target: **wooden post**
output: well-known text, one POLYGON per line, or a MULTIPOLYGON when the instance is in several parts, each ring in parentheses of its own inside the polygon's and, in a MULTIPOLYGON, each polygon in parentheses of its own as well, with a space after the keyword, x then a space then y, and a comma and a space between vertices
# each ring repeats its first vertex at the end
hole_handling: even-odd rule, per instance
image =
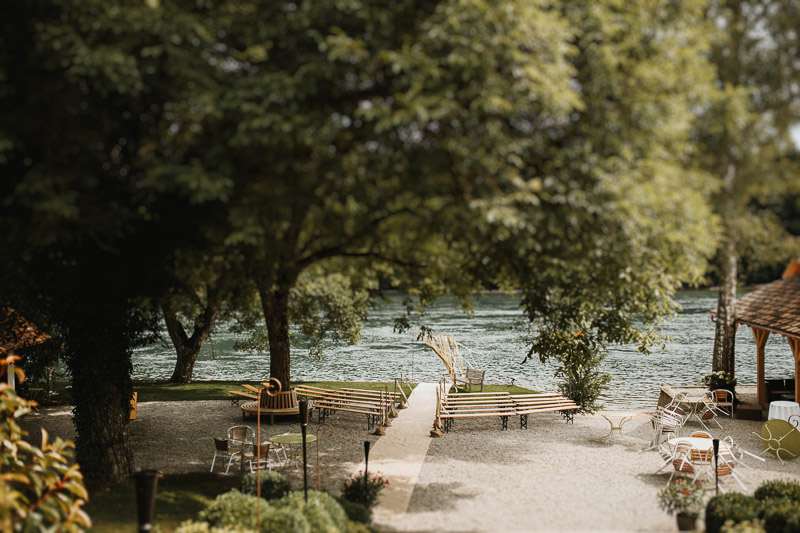
POLYGON ((765 370, 765 346, 769 335, 769 331, 755 327, 751 327, 754 335, 757 347, 757 402, 760 407, 766 407, 766 393, 765 370))
POLYGON ((798 398, 800 398, 800 380, 797 378, 800 377, 800 339, 795 337, 786 337, 789 343, 794 357, 795 365, 795 401, 798 401, 798 398))

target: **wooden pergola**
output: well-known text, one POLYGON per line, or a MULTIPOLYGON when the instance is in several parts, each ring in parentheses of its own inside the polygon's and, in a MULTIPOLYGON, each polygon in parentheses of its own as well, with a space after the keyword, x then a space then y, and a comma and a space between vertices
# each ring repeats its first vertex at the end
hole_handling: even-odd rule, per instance
POLYGON ((735 325, 743 324, 751 328, 755 338, 757 349, 757 402, 759 406, 766 407, 765 346, 770 333, 779 334, 787 339, 795 361, 795 398, 800 398, 800 346, 800 275, 795 274, 769 284, 736 300, 735 309, 735 325))
MULTIPOLYGON (((42 343, 50 339, 49 335, 41 331, 33 324, 23 317, 12 308, 0 306, 0 357, 7 355, 13 355, 16 350, 42 343)), ((14 386, 13 372, 9 372, 8 375, 9 383, 14 386)))

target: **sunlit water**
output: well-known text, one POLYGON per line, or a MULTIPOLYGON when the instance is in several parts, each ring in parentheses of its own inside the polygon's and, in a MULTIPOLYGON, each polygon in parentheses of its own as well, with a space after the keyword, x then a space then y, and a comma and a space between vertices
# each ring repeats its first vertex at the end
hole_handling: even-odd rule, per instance
MULTIPOLYGON (((601 368, 614 377, 603 400, 608 408, 627 409, 651 407, 656 401, 660 385, 699 385, 700 377, 710 371, 714 330, 708 311, 716 306, 716 293, 708 291, 683 291, 676 298, 683 308, 674 321, 664 324, 663 330, 671 339, 665 351, 659 350, 648 356, 639 354, 634 346, 612 346, 601 368)), ((458 305, 448 298, 428 310, 424 318, 416 320, 415 328, 422 323, 439 333, 452 333, 463 347, 462 356, 472 367, 486 370, 487 383, 514 383, 540 390, 557 391, 552 365, 544 365, 534 358, 523 364, 524 353, 518 322, 522 316, 517 295, 489 294, 479 300, 473 318, 466 318, 458 305)), ((402 315, 401 298, 396 295, 391 303, 382 303, 372 310, 364 326, 362 339, 356 346, 328 346, 320 359, 309 356, 306 350, 294 348, 291 359, 292 378, 296 380, 335 380, 368 381, 391 380, 402 373, 416 381, 435 381, 441 378, 445 366, 425 344, 413 341, 412 333, 398 334, 393 332, 393 318, 402 315)), ((268 377, 268 356, 251 354, 234 350, 235 336, 219 330, 200 352, 193 376, 194 380, 253 380, 268 377)), ((135 351, 133 379, 168 380, 174 367, 175 355, 172 346, 152 345, 135 351)), ((756 348, 750 328, 740 327, 736 338, 736 368, 740 385, 754 385, 756 374, 756 348)), ((771 335, 766 347, 766 378, 794 377, 794 363, 787 341, 780 336, 771 335)))

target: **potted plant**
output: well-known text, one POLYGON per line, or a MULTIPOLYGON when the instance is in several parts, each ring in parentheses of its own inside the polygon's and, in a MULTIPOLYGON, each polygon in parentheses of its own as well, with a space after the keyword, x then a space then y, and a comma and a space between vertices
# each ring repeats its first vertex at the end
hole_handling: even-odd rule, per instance
POLYGON ((721 389, 730 391, 734 396, 734 402, 738 403, 736 399, 735 389, 738 379, 725 371, 720 370, 720 371, 711 372, 702 377, 702 384, 710 391, 721 389))
POLYGON ((343 490, 343 498, 349 501, 362 504, 368 508, 372 508, 376 502, 381 490, 387 485, 389 485, 389 481, 383 477, 380 472, 373 474, 369 474, 359 471, 359 473, 353 476, 344 483, 343 490))
POLYGON ((704 506, 706 491, 699 482, 690 482, 680 477, 674 480, 658 493, 660 507, 671 514, 676 514, 678 529, 682 531, 687 531, 695 529, 695 523, 704 506))

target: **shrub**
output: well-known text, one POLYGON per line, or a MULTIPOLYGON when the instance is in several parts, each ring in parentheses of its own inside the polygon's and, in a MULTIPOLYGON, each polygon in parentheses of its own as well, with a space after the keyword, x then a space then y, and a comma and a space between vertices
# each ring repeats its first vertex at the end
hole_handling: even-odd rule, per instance
POLYGON ((765 530, 771 533, 794 533, 800 531, 800 502, 784 497, 764 500, 763 505, 763 517, 765 530))
POLYGON ((347 533, 374 533, 374 530, 365 524, 360 522, 353 521, 349 521, 347 525, 347 533))
POLYGON ((800 483, 788 480, 774 480, 763 483, 755 490, 754 497, 762 501, 777 498, 787 498, 800 503, 800 483))
POLYGON ((762 506, 761 501, 753 497, 737 493, 729 493, 716 496, 710 499, 706 507, 706 513, 705 517, 707 533, 718 533, 727 520, 731 520, 735 523, 739 523, 748 520, 757 520, 760 516, 762 506))
MULTIPOLYGON (((212 503, 199 513, 199 519, 214 527, 228 526, 233 527, 238 526, 252 529, 256 527, 256 520, 257 498, 253 496, 244 494, 234 489, 218 496, 212 503)), ((261 504, 262 521, 265 513, 269 512, 271 506, 266 502, 261 504)))
POLYGON ((308 495, 308 502, 306 503, 303 491, 296 491, 290 493, 276 503, 280 507, 301 513, 305 518, 314 532, 325 532, 334 533, 347 530, 347 516, 342 508, 333 497, 324 492, 309 490, 308 495))
POLYGON ((390 482, 381 476, 380 472, 374 474, 367 479, 366 473, 359 472, 344 483, 343 492, 343 498, 352 502, 360 503, 364 505, 368 508, 372 508, 376 502, 380 492, 390 482))
POLYGON ((727 520, 720 530, 721 533, 765 533, 764 521, 755 519, 757 520, 747 520, 740 523, 736 523, 732 520, 727 520))
MULTIPOLYGON (((199 519, 208 523, 213 528, 237 528, 253 531, 257 528, 256 510, 258 505, 258 498, 252 495, 244 494, 239 491, 233 490, 219 496, 205 509, 199 513, 199 519)), ((280 531, 284 533, 311 533, 312 529, 300 508, 286 507, 282 499, 274 502, 262 501, 260 506, 261 510, 261 531, 265 532, 280 531)))
MULTIPOLYGON (((37 404, 19 397, 5 381, 5 373, 11 363, 19 359, 15 356, 0 357, 0 453, 0 531, 78 531, 91 527, 91 520, 81 507, 89 499, 78 464, 69 464, 68 459, 72 454, 73 443, 58 438, 49 443, 46 431, 42 430, 42 445, 37 448, 25 440, 27 433, 22 430, 17 422, 17 418, 29 412, 37 404)), ((23 383, 25 376, 21 369, 16 369, 18 380, 23 383)))
MULTIPOLYGON (((259 474, 261 481, 261 497, 268 500, 273 500, 283 498, 291 489, 291 484, 285 476, 277 472, 269 471, 260 471, 259 474)), ((256 484, 256 475, 249 473, 244 476, 242 480, 242 492, 246 494, 257 495, 256 484)))
POLYGON ((361 503, 352 502, 343 498, 336 499, 346 514, 348 519, 352 521, 368 525, 371 524, 372 518, 370 509, 361 503))
POLYGON ((236 527, 227 526, 219 527, 213 527, 206 522, 190 521, 184 521, 175 531, 175 533, 251 533, 255 531, 253 529, 245 528, 240 526, 236 527))

